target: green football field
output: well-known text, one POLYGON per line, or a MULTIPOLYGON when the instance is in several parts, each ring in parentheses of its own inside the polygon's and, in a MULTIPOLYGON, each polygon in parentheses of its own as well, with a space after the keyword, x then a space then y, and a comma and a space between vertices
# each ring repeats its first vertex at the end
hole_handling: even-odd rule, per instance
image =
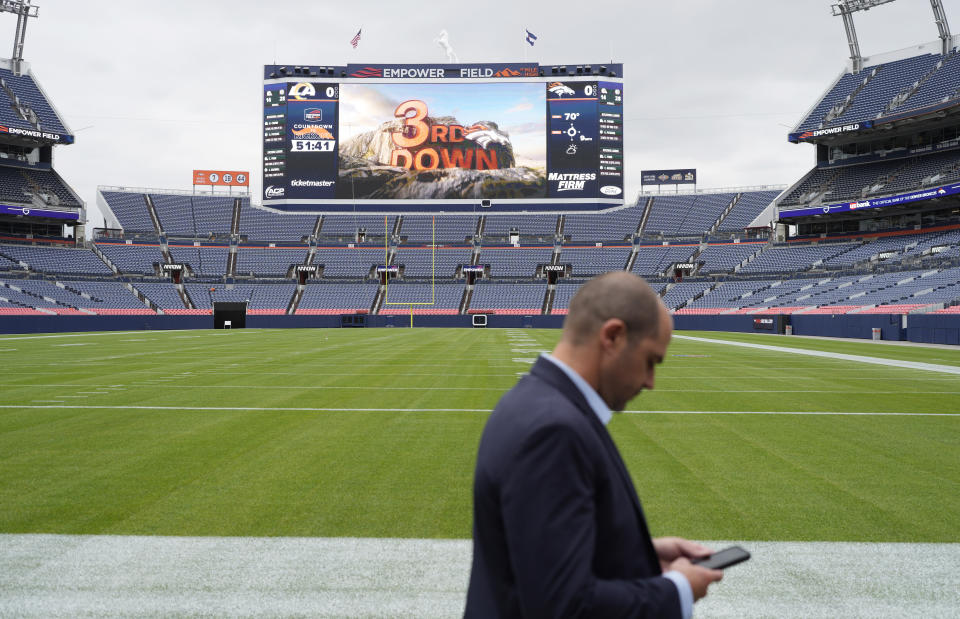
MULTIPOLYGON (((542 350, 550 350, 560 334, 552 330, 389 329, 220 331, 108 333, 0 338, 0 533, 140 534, 145 535, 469 538, 471 530, 471 485, 476 446, 489 410, 542 350)), ((657 376, 655 391, 642 394, 608 426, 623 454, 656 535, 675 534, 695 539, 960 542, 960 375, 755 349, 677 338, 657 376)), ((681 334, 960 367, 960 350, 765 336, 685 332, 681 334)))

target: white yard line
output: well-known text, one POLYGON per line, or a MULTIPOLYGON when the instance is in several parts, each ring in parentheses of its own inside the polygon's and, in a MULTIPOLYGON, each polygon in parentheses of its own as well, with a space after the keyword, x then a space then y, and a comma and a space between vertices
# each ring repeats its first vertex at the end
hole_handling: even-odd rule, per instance
MULTIPOLYGON (((489 413, 491 408, 367 408, 345 407, 253 407, 235 406, 229 407, 142 405, 69 405, 0 404, 0 409, 74 409, 97 410, 149 410, 172 411, 218 411, 271 412, 389 412, 415 413, 424 412, 463 413, 489 413)), ((794 411, 696 411, 674 410, 628 410, 624 413, 635 414, 687 415, 781 415, 842 416, 906 416, 929 417, 960 417, 960 413, 908 412, 872 412, 794 411)), ((64 398, 86 396, 59 396, 64 398)))
POLYGON ((953 366, 866 356, 797 348, 776 346, 682 335, 675 335, 672 337, 680 339, 715 344, 720 344, 778 352, 796 354, 847 361, 895 367, 903 369, 913 369, 960 375, 960 366, 953 366))
MULTIPOLYGON (((472 549, 470 540, 335 538, 277 538, 33 535, 0 535, 0 615, 23 617, 124 616, 173 616, 458 617, 463 613, 472 549)), ((957 566, 960 562, 960 544, 781 542, 738 542, 752 552, 752 560, 727 570, 723 581, 711 587, 708 597, 696 605, 696 617, 956 617, 957 566)), ((716 549, 731 542, 707 542, 716 549)))
MULTIPOLYGON (((504 392, 510 387, 498 386, 431 386, 427 387, 399 386, 385 386, 370 383, 359 385, 294 385, 212 384, 178 384, 176 389, 233 390, 249 389, 262 390, 283 390, 294 391, 317 390, 390 391, 487 391, 504 392)), ((803 389, 675 389, 657 387, 655 392, 684 393, 755 393, 759 394, 778 393, 806 393, 872 395, 905 395, 901 390, 887 391, 872 389, 859 391, 846 389, 821 390, 803 389)), ((9 388, 75 388, 84 386, 75 384, 40 383, 20 384, 13 383, 5 384, 0 383, 0 387, 9 388)), ((168 381, 174 379, 154 379, 156 380, 131 383, 130 387, 152 387, 162 381, 168 381)), ((960 391, 938 391, 927 391, 923 395, 960 395, 960 391)), ((97 391, 78 391, 79 394, 87 394, 108 395, 111 389, 101 389, 97 391)), ((527 372, 518 372, 508 377, 523 376, 527 372)), ((717 378, 704 376, 698 378, 717 378)))

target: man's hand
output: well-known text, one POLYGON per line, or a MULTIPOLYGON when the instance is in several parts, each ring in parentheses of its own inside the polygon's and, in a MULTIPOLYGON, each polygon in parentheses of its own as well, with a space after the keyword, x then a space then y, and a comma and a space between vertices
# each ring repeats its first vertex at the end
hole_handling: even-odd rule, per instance
POLYGON ((707 587, 712 583, 721 580, 723 576, 723 571, 709 569, 693 564, 685 557, 681 557, 672 562, 669 566, 669 570, 674 570, 684 575, 690 583, 695 602, 707 595, 707 587))
POLYGON ((674 570, 683 574, 690 584, 695 602, 706 595, 708 586, 712 583, 721 580, 723 576, 722 570, 712 570, 692 564, 689 559, 708 557, 713 554, 713 550, 698 543, 676 537, 665 537, 652 540, 664 572, 674 570))
POLYGON ((683 557, 689 559, 694 559, 707 557, 713 554, 714 550, 695 542, 677 537, 663 537, 652 540, 654 547, 660 561, 662 571, 668 571, 672 562, 679 558, 683 557))

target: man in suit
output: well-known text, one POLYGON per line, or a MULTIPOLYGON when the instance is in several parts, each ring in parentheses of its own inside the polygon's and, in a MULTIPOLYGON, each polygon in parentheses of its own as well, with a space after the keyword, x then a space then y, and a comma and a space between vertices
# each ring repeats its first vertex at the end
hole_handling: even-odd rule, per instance
POLYGON ((605 426, 614 411, 619 411, 644 388, 653 389, 655 366, 663 361, 672 334, 672 319, 657 295, 641 278, 625 272, 603 274, 583 285, 571 301, 561 340, 551 355, 542 355, 516 386, 503 396, 488 420, 479 445, 474 485, 474 552, 465 616, 485 619, 503 617, 691 617, 694 600, 703 597, 709 584, 722 578, 722 572, 695 566, 689 559, 710 555, 712 550, 680 538, 651 538, 632 480, 605 426))

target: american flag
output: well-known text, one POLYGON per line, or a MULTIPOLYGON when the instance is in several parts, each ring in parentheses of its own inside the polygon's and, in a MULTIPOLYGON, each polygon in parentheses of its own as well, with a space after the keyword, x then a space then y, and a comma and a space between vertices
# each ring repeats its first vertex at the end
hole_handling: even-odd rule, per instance
POLYGON ((357 33, 351 40, 351 44, 353 48, 357 48, 359 41, 360 41, 362 28, 357 32, 357 33))

